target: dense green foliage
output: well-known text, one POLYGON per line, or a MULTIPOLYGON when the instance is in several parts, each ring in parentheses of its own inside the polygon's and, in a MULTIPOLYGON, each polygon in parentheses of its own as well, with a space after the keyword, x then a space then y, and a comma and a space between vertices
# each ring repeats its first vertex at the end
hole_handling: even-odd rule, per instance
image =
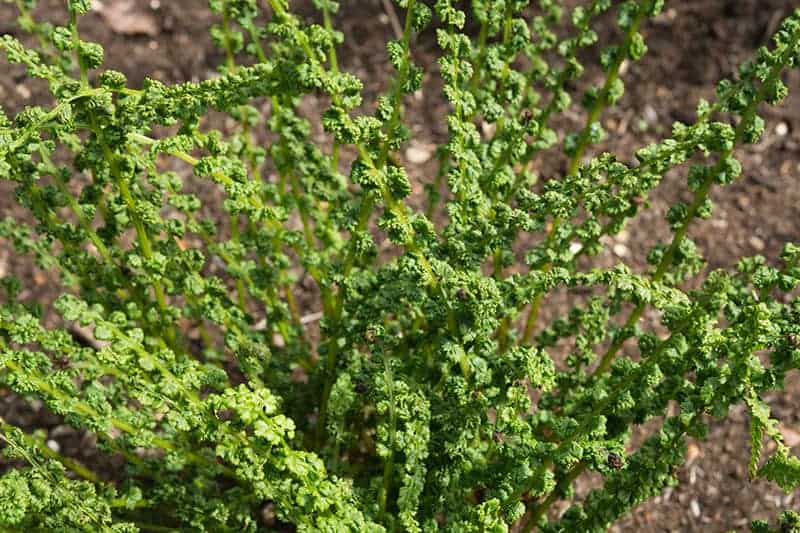
MULTIPOLYGON (((11 180, 33 223, 12 219, 0 221, 0 238, 58 274, 64 288, 56 302, 20 302, 21 282, 6 277, 0 308, 0 384, 25 398, 40 399, 68 424, 96 435, 99 450, 125 458, 120 472, 99 472, 47 447, 39 433, 28 434, 0 420, 10 466, 0 480, 0 529, 12 531, 284 531, 292 523, 301 531, 509 531, 600 531, 675 481, 688 438, 702 438, 709 422, 743 402, 751 415, 753 477, 764 476, 789 491, 800 483, 800 459, 791 455, 763 398, 800 365, 800 247, 788 244, 779 258, 746 257, 726 271, 709 272, 688 234, 692 220, 713 215, 708 193, 742 174, 735 148, 759 140, 765 125, 758 111, 785 98, 784 71, 800 64, 800 11, 794 13, 733 80, 720 82, 715 102, 699 102, 693 124, 674 123, 669 139, 639 149, 632 164, 605 153, 589 158, 591 147, 604 138, 601 115, 624 95, 623 67, 647 53, 642 31, 663 9, 664 0, 592 0, 568 11, 555 0, 473 0, 469 7, 453 1, 397 0, 405 31, 386 46, 394 77, 376 102, 362 102, 362 81, 339 68, 336 54, 344 36, 331 27, 337 1, 315 0, 318 24, 297 18, 284 0, 270 0, 263 13, 255 0, 210 0, 219 22, 210 33, 227 58, 215 79, 169 85, 151 79, 135 90, 121 73, 103 69, 103 50, 77 31, 89 0, 68 0, 70 22, 64 27, 33 19, 34 0, 19 0, 19 25, 39 42, 35 50, 6 34, 0 41, 5 56, 48 84, 53 104, 0 115, 0 179, 11 180), (418 34, 435 35, 439 76, 449 105, 447 141, 437 151, 439 172, 427 178, 402 162, 409 135, 403 103, 420 88, 425 72, 411 59, 418 34), (595 267, 591 258, 641 210, 664 175, 684 167, 691 200, 673 205, 667 215, 673 238, 649 252, 649 271, 595 267), (573 481, 590 470, 604 482, 558 517, 548 512, 556 502, 574 500, 573 481), (583 105, 586 126, 562 138, 551 126, 553 118, 583 105), (604 80, 576 97, 567 88, 585 85, 580 57, 598 56, 604 80), (568 294, 571 311, 547 324, 539 315, 553 292, 568 294), (598 49, 596 23, 603 16, 617 19, 619 41, 598 49), (539 163, 560 153, 569 160, 564 175, 537 176, 539 163), (305 94, 322 98, 328 108, 317 118, 299 112, 305 94), (236 131, 211 130, 206 119, 213 111, 233 117, 236 131), (630 437, 646 420, 654 431, 636 447, 630 437), (644 327, 645 312, 660 318, 658 328, 644 327), (321 311, 319 332, 305 315, 321 311), (91 333, 88 340, 74 334, 76 325, 91 333), (317 125, 330 136, 318 144, 317 125)), ((780 531, 797 530, 797 516, 786 513, 780 531)))

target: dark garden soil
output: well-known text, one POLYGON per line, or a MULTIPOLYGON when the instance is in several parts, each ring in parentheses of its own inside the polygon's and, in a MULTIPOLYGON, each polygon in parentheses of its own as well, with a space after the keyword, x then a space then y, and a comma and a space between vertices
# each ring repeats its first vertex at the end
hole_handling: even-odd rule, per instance
MULTIPOLYGON (((612 150, 626 160, 639 147, 668 135, 672 121, 693 121, 693 109, 699 98, 713 98, 714 83, 733 72, 776 28, 779 21, 799 4, 792 0, 672 0, 664 14, 644 28, 650 50, 643 60, 625 71, 626 93, 619 107, 604 114, 604 125, 610 137, 599 149, 612 150)), ((740 256, 761 254, 774 261, 786 241, 800 242, 800 71, 788 75, 791 96, 781 107, 765 111, 769 130, 760 144, 737 152, 746 171, 739 181, 712 194, 716 207, 713 219, 695 224, 690 233, 707 257, 709 268, 731 268, 740 256)), ((772 517, 780 508, 800 509, 800 498, 784 494, 770 483, 747 481, 749 437, 745 410, 736 407, 726 421, 712 424, 708 441, 690 444, 687 464, 679 471, 682 484, 643 506, 615 526, 616 531, 693 531, 716 532, 745 530, 750 519, 772 517)), ((81 22, 83 37, 101 42, 106 50, 106 66, 125 72, 133 86, 139 86, 145 76, 173 82, 211 77, 222 58, 206 33, 214 18, 200 0, 108 0, 103 11, 90 14, 81 22)), ((365 103, 372 106, 375 94, 386 86, 389 71, 382 44, 393 35, 392 21, 380 0, 344 0, 336 25, 347 35, 340 54, 343 67, 366 81, 365 103)), ((414 137, 404 154, 420 184, 430 179, 436 163, 426 159, 447 134, 441 117, 447 111, 437 87, 434 38, 431 34, 422 36, 413 53, 429 73, 423 90, 408 101, 408 118, 414 137)), ((688 196, 682 172, 669 173, 652 197, 651 207, 609 243, 608 251, 594 260, 602 264, 622 261, 643 270, 646 251, 669 232, 662 218, 671 202, 688 196)), ((91 438, 75 433, 35 402, 27 402, 0 388, 0 416, 27 429, 45 428, 64 453, 92 464, 112 478, 116 463, 91 451, 91 438)), ((44 85, 28 80, 21 70, 0 61, 0 102, 9 114, 30 103, 49 104, 44 85)), ((58 295, 53 275, 33 269, 28 259, 16 255, 0 241, 0 276, 10 272, 24 279, 28 300, 49 301, 58 295)), ((800 379, 793 380, 786 391, 768 397, 775 414, 782 420, 786 442, 800 452, 800 379)), ((28 218, 23 209, 15 204, 11 185, 0 182, 0 216, 28 218)), ((0 4, 0 33, 17 34, 12 6, 0 4)), ((63 1, 43 0, 40 12, 52 20, 64 22, 63 1)), ((563 160, 544 161, 539 170, 544 179, 563 169, 563 160)), ((559 129, 573 128, 584 119, 578 111, 556 123, 559 129)), ((600 28, 601 42, 616 35, 610 17, 600 28)), ((563 310, 569 301, 554 297, 548 310, 550 317, 563 310)), ((309 98, 303 104, 311 117, 326 103, 309 98)), ((578 481, 581 494, 598 481, 589 477, 578 481)), ((589 66, 585 81, 596 82, 601 72, 589 66)), ((223 130, 231 126, 218 116, 209 125, 223 130)), ((317 310, 309 297, 308 312, 317 310)))

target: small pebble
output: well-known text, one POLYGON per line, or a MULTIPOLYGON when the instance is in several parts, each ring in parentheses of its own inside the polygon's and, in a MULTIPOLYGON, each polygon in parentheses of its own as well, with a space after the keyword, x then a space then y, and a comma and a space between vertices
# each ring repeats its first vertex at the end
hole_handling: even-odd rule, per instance
POLYGON ((427 162, 431 157, 432 153, 430 149, 423 145, 417 144, 413 144, 405 151, 406 158, 410 163, 415 164, 421 164, 427 162))
POLYGON ((700 506, 697 500, 693 499, 690 503, 690 507, 692 515, 696 518, 700 518, 701 512, 700 506))
POLYGON ((275 519, 276 515, 275 508, 275 503, 268 503, 263 507, 261 511, 262 519, 269 525, 274 525, 276 520, 275 519))
POLYGON ((653 124, 657 122, 658 118, 657 113, 653 107, 649 105, 646 105, 643 111, 644 118, 648 123, 653 124))
POLYGON ((31 96, 31 91, 24 85, 21 84, 16 86, 16 91, 21 98, 25 99, 29 99, 31 96))
POLYGON ((751 247, 757 251, 761 251, 765 249, 765 244, 763 240, 756 235, 750 237, 748 241, 751 247))
POLYGON ((625 245, 621 243, 618 243, 613 246, 612 250, 616 256, 624 258, 629 256, 630 252, 629 248, 625 245))
POLYGON ((46 446, 51 450, 57 453, 61 452, 60 451, 60 444, 56 441, 51 439, 46 441, 46 446))
POLYGON ((50 430, 50 434, 51 440, 62 436, 70 435, 74 434, 74 430, 69 426, 63 424, 55 427, 50 430))
POLYGON ((775 129, 775 133, 779 136, 785 136, 788 134, 789 130, 788 124, 784 122, 781 122, 776 125, 775 129))
POLYGON ((782 423, 779 427, 780 431, 783 436, 785 444, 790 447, 800 446, 800 431, 794 428, 782 423))
POLYGON ((711 226, 716 229, 724 230, 728 227, 728 223, 726 219, 716 218, 711 220, 711 226))
POLYGON ((701 455, 701 451, 699 447, 694 443, 690 443, 687 448, 687 462, 690 463, 697 459, 701 455))
POLYGON ((277 332, 273 334, 273 345, 277 347, 277 348, 281 348, 285 347, 285 341, 282 335, 281 334, 277 332))

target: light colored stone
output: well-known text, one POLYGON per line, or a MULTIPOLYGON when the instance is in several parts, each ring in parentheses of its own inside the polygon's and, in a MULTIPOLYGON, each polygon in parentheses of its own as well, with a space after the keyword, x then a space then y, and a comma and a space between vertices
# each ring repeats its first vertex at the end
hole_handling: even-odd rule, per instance
POLYGON ((628 247, 624 244, 620 243, 617 243, 613 245, 612 249, 615 255, 622 258, 626 258, 630 255, 630 251, 628 247))
POLYGON ((728 226, 728 221, 722 218, 713 218, 710 223, 713 228, 723 230, 727 228, 728 226))
POLYGON ((762 251, 765 247, 765 242, 759 237, 754 235, 749 238, 748 241, 751 247, 757 251, 762 251))
POLYGON ((793 428, 784 424, 780 424, 780 431, 784 438, 785 444, 790 447, 794 447, 800 445, 800 432, 793 428))
POLYGON ((699 518, 701 514, 701 510, 699 502, 695 499, 692 499, 690 503, 690 509, 692 514, 695 518, 699 518))
POLYGON ((138 2, 131 0, 113 0, 108 2, 103 2, 98 6, 93 4, 93 9, 98 12, 114 33, 125 35, 142 35, 155 36, 159 34, 160 30, 159 22, 149 6, 143 6, 138 2))
POLYGON ((654 108, 650 105, 646 105, 643 111, 644 118, 648 123, 653 124, 658 121, 658 115, 654 108))
POLYGON ((15 88, 18 95, 22 98, 28 100, 31 96, 31 92, 29 88, 23 84, 18 84, 15 88))
POLYGON ((701 451, 698 445, 694 443, 690 443, 687 448, 687 463, 690 463, 697 459, 701 455, 701 451))
POLYGON ((413 164, 421 164, 427 162, 432 157, 432 151, 429 146, 423 145, 418 143, 414 143, 406 149, 405 156, 408 161, 413 164))

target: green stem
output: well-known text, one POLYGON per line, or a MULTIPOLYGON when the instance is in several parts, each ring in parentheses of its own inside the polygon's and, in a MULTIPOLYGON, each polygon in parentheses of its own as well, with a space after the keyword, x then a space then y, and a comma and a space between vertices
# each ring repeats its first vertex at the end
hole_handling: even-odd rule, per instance
MULTIPOLYGON (((558 448, 545 459, 533 475, 506 499, 505 506, 509 506, 516 502, 522 496, 531 490, 535 481, 541 477, 547 469, 553 466, 554 462, 552 458, 557 456, 564 451, 581 436, 588 426, 610 406, 617 402, 629 389, 640 375, 645 375, 655 366, 661 362, 661 357, 671 345, 670 341, 683 333, 684 329, 690 325, 692 317, 688 318, 677 325, 669 338, 663 340, 655 352, 646 359, 644 364, 635 372, 628 373, 621 382, 614 386, 612 393, 599 403, 594 405, 592 411, 583 417, 585 421, 565 439, 559 443, 558 448)), ((547 494, 545 501, 551 499, 551 494, 547 494)))
POLYGON ((481 22, 477 44, 478 49, 473 74, 470 80, 470 94, 476 94, 481 77, 480 75, 485 58, 488 34, 488 24, 485 22, 481 22))
MULTIPOLYGON (((549 508, 558 498, 559 490, 554 490, 549 494, 545 500, 535 507, 529 519, 525 525, 520 531, 523 533, 530 533, 537 525, 542 516, 546 513, 549 508)), ((587 465, 580 463, 572 468, 565 477, 559 484, 558 488, 562 490, 570 486, 585 469, 587 465)))
MULTIPOLYGON (((329 398, 336 375, 336 362, 338 357, 339 345, 335 340, 330 343, 326 362, 323 394, 320 405, 320 414, 317 429, 317 442, 321 445, 324 438, 329 398)), ((386 131, 390 134, 395 130, 402 116, 401 110, 402 104, 401 100, 403 86, 408 73, 407 61, 395 81, 391 96, 394 107, 386 131)), ((390 143, 386 142, 382 148, 377 166, 366 148, 360 144, 356 145, 362 160, 370 167, 376 169, 385 167, 389 158, 390 143)), ((355 232, 359 233, 365 230, 373 209, 375 200, 372 194, 367 194, 363 197, 357 226, 355 232)), ((402 41, 404 52, 408 57, 412 32, 412 14, 416 6, 416 0, 409 0, 402 41)), ((340 289, 337 294, 332 312, 332 331, 336 331, 342 319, 344 300, 344 290, 340 289)), ((381 187, 382 197, 388 208, 404 222, 406 218, 405 212, 392 197, 385 187, 381 187)), ((345 279, 354 265, 356 248, 354 243, 352 238, 345 254, 343 275, 345 279)), ((430 277, 434 280, 432 269, 413 241, 405 245, 407 250, 416 256, 430 277)), ((335 102, 339 98, 334 95, 335 102)))
POLYGON ((425 212, 426 217, 432 221, 433 215, 441 197, 441 190, 444 179, 448 171, 449 163, 449 155, 443 150, 439 153, 437 173, 431 186, 429 195, 427 208, 425 212))
MULTIPOLYGON (((79 462, 71 458, 64 456, 48 447, 44 442, 22 432, 22 436, 26 444, 37 449, 46 457, 60 463, 65 467, 87 481, 94 483, 101 483, 96 473, 92 471, 79 462)), ((0 430, 7 433, 15 429, 20 429, 8 423, 0 416, 0 430)))
MULTIPOLYGON (((608 98, 611 89, 619 78, 621 66, 626 56, 625 52, 629 47, 645 16, 645 5, 641 4, 627 32, 624 40, 615 59, 608 72, 604 83, 588 114, 584 127, 579 135, 577 145, 568 165, 567 176, 574 175, 580 166, 584 154, 590 143, 592 126, 596 123, 604 109, 608 106, 608 98)), ((543 295, 538 295, 532 304, 527 318, 524 332, 520 339, 520 343, 528 343, 534 330, 538 315, 540 303, 543 295)), ((545 247, 552 245, 559 228, 564 221, 561 217, 556 216, 552 223, 545 240, 545 247)), ((553 266, 548 263, 541 269, 545 272, 553 266)))
MULTIPOLYGON (((509 4, 504 15, 503 28, 502 45, 506 46, 510 40, 511 32, 511 27, 513 19, 513 14, 509 4)), ((499 82, 498 95, 503 93, 507 79, 510 72, 510 63, 516 58, 512 57, 509 61, 504 62, 499 82)), ((497 127, 495 134, 495 138, 501 135, 504 130, 505 122, 505 114, 502 114, 498 120, 497 127)))
POLYGON ((42 53, 49 55, 53 54, 50 43, 46 40, 42 34, 42 24, 37 23, 26 6, 23 0, 15 0, 15 4, 20 14, 20 19, 21 23, 20 26, 24 26, 26 24, 32 28, 32 32, 35 33, 42 53))
MULTIPOLYGON (((153 256, 153 249, 144 224, 140 218, 136 213, 136 202, 129 188, 126 180, 120 174, 116 159, 107 146, 104 141, 100 141, 103 146, 104 153, 111 165, 111 172, 114 179, 118 186, 123 199, 133 220, 138 242, 143 255, 148 260, 152 260, 153 256)), ((160 281, 153 281, 153 287, 159 309, 164 318, 168 319, 168 306, 163 288, 160 281)), ((174 333, 170 326, 168 333, 174 342, 174 333)))
MULTIPOLYGON (((742 118, 735 130, 734 139, 730 147, 721 152, 717 162, 703 182, 694 194, 693 200, 688 209, 684 221, 676 231, 670 244, 660 261, 652 277, 653 281, 658 282, 662 280, 666 274, 687 233, 691 221, 695 218, 707 199, 716 177, 722 172, 728 158, 732 156, 734 146, 740 142, 747 128, 751 126, 757 107, 763 100, 767 88, 781 73, 785 61, 779 61, 772 69, 760 87, 759 92, 742 115, 742 118)), ((609 348, 602 358, 594 374, 599 375, 605 372, 609 369, 626 338, 620 336, 609 348)), ((633 327, 641 316, 646 306, 642 301, 631 313, 625 323, 626 327, 633 327)))
MULTIPOLYGON (((340 145, 338 141, 335 138, 333 141, 330 168, 331 172, 336 173, 338 172, 340 145)), ((335 75, 339 75, 339 68, 336 50, 332 39, 328 51, 328 57, 331 70, 335 75)), ((330 12, 326 4, 322 11, 323 13, 323 23, 326 30, 332 33, 333 29, 330 12)))
MULTIPOLYGON (((247 314, 247 300, 245 292, 244 283, 241 277, 237 277, 235 281, 236 292, 237 294, 238 304, 243 313, 247 314)), ((234 245, 235 249, 239 249, 240 245, 240 239, 239 220, 238 215, 230 214, 231 234, 231 240, 234 245)))
POLYGON ((223 44, 226 56, 226 66, 229 73, 233 73, 235 69, 235 64, 231 40, 230 19, 228 11, 228 2, 224 1, 222 6, 223 22, 223 44))
MULTIPOLYGON (((105 417, 88 404, 62 392, 54 387, 42 377, 32 372, 28 372, 14 361, 8 359, 3 363, 11 372, 24 375, 35 386, 37 390, 70 407, 77 413, 91 418, 95 420, 101 420, 105 417)), ((109 421, 113 428, 130 435, 135 435, 139 432, 135 427, 119 419, 110 416, 109 421)), ((154 435, 151 441, 158 447, 170 451, 174 451, 175 447, 172 443, 154 435)), ((187 456, 196 460, 200 457, 187 450, 187 456)), ((200 464, 206 464, 203 460, 200 464)), ((113 440, 111 436, 106 437, 113 440)))
POLYGON ((88 87, 88 78, 87 69, 81 58, 80 51, 80 43, 81 43, 78 31, 77 20, 77 12, 70 10, 70 20, 69 25, 71 33, 72 43, 74 56, 79 69, 81 85, 84 87, 88 87))
POLYGON ((110 264, 114 263, 113 258, 102 240, 92 227, 91 222, 84 217, 81 209, 74 197, 68 189, 57 168, 43 147, 39 151, 43 161, 50 171, 56 186, 65 198, 70 209, 75 216, 79 225, 84 231, 104 261, 110 264))
MULTIPOLYGON (((789 58, 785 56, 776 61, 762 83, 756 95, 742 114, 742 118, 735 130, 734 139, 730 147, 722 151, 717 162, 699 188, 695 191, 694 199, 687 212, 684 222, 676 232, 670 245, 659 263, 652 279, 657 282, 665 276, 672 261, 686 235, 689 225, 705 202, 715 179, 722 170, 737 143, 741 141, 746 130, 751 126, 757 107, 763 100, 767 89, 780 74, 789 58)), ((606 352, 593 375, 598 377, 607 372, 625 340, 621 335, 606 352)), ((535 525, 556 499, 551 493, 538 505, 530 522, 535 525)), ((626 322, 627 327, 632 327, 637 322, 644 310, 646 304, 640 303, 633 311, 626 322)), ((580 465, 567 474, 565 481, 570 484, 585 469, 585 465, 580 465)), ((574 441, 580 432, 576 432, 571 438, 567 439, 560 445, 559 449, 574 441)), ((552 465, 552 460, 547 460, 537 472, 540 476, 545 469, 552 465)), ((594 412, 599 414, 610 402, 610 397, 594 412)), ((652 356, 647 358, 648 366, 659 358, 652 356)), ((657 354, 665 347, 667 343, 662 343, 657 354)), ((620 392, 625 390, 625 386, 616 388, 620 392)), ((523 489, 519 496, 527 491, 523 489)))
POLYGON ((396 431, 396 417, 394 395, 394 380, 390 362, 388 357, 384 357, 384 375, 388 388, 389 399, 388 403, 389 417, 389 454, 385 461, 384 466, 382 487, 379 497, 379 514, 384 521, 391 519, 391 515, 387 513, 388 497, 391 487, 392 478, 394 469, 394 462, 396 431))

